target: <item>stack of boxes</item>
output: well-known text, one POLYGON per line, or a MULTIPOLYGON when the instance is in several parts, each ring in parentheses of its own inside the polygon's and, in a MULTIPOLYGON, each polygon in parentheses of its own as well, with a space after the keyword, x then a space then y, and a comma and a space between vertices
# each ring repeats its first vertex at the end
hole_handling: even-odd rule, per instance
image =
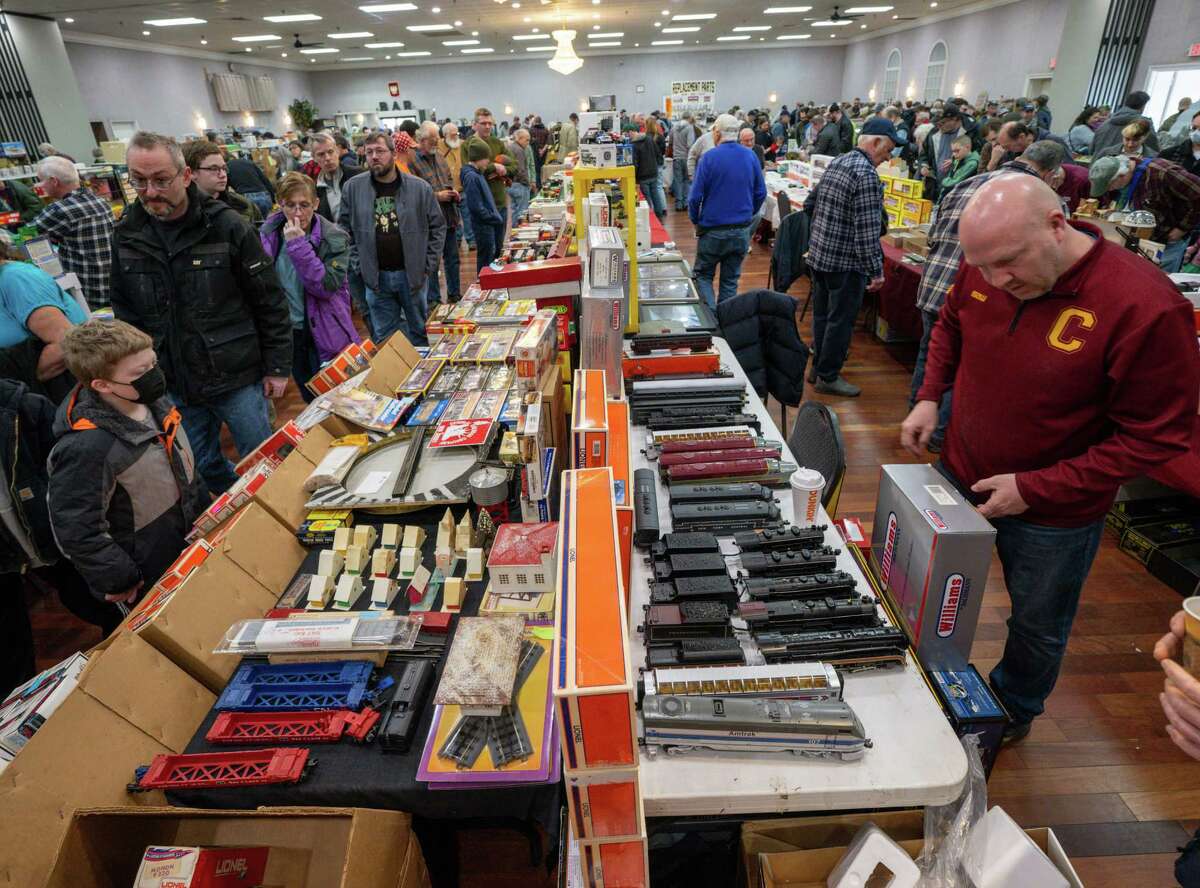
POLYGON ((635 676, 630 659, 626 601, 621 569, 612 470, 606 467, 577 469, 563 473, 560 513, 561 531, 555 619, 555 648, 553 686, 561 744, 571 833, 578 842, 585 885, 594 888, 616 885, 638 888, 649 884, 644 812, 638 773, 639 750, 635 712, 635 676))
POLYGON ((621 365, 623 334, 629 319, 630 260, 623 235, 619 229, 612 227, 589 227, 587 234, 587 262, 581 290, 581 323, 580 368, 605 370, 609 398, 621 397, 621 365))
POLYGON ((889 221, 889 227, 911 227, 929 222, 932 211, 932 202, 923 198, 923 183, 919 180, 880 175, 880 179, 884 186, 884 205, 889 221))

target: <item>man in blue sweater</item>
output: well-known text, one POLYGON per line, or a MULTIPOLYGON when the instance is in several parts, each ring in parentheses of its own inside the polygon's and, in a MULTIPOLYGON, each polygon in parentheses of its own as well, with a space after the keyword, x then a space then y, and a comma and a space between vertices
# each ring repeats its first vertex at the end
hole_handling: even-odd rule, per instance
POLYGON ((688 197, 688 213, 697 233, 697 252, 693 267, 696 287, 710 308, 716 309, 717 299, 713 287, 713 279, 720 264, 720 300, 736 296, 742 263, 748 249, 748 226, 766 196, 765 182, 760 164, 754 152, 737 143, 741 123, 733 115, 723 114, 718 117, 714 130, 714 148, 702 154, 688 197))

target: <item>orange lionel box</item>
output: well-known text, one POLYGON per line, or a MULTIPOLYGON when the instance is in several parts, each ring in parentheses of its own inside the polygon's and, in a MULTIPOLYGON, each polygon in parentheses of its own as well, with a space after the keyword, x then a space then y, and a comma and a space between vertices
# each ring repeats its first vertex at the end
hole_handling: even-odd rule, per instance
POLYGON ((572 467, 576 469, 608 466, 607 444, 608 440, 605 371, 578 369, 574 373, 572 422, 572 467))
POLYGON ((627 624, 613 501, 613 476, 610 467, 570 471, 562 474, 560 508, 560 557, 555 608, 555 653, 553 678, 565 770, 637 767, 638 749, 634 705, 634 674, 629 660, 627 624))
POLYGON ((580 861, 584 885, 588 888, 649 888, 649 880, 647 840, 643 837, 627 837, 625 838, 579 842, 580 861))
POLYGON ((611 400, 606 403, 609 433, 608 452, 610 465, 614 476, 614 497, 623 584, 625 590, 629 591, 632 549, 633 511, 629 410, 628 402, 611 400))
POLYGON ((564 774, 571 832, 582 840, 610 839, 621 837, 639 837, 645 834, 644 814, 637 769, 600 769, 580 771, 568 771, 564 774))

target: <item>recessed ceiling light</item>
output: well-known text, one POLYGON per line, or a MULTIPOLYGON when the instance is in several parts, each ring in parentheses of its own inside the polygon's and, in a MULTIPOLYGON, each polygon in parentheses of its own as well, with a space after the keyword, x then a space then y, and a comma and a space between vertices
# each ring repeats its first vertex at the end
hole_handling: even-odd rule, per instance
POLYGON ((594 39, 619 38, 624 37, 624 32, 601 32, 597 33, 589 33, 587 36, 589 40, 594 39))
POLYGON ((314 58, 315 59, 310 59, 310 63, 316 63, 317 60, 314 58))
POLYGON ((728 36, 719 36, 715 39, 719 42, 744 41, 752 39, 750 35, 744 35, 728 36))
POLYGON ((599 41, 601 42, 590 43, 588 48, 605 47, 618 47, 622 45, 621 41, 599 41))
POLYGON ((143 30, 142 33, 143 36, 150 36, 151 32, 148 30, 143 30))
POLYGON ((202 38, 200 41, 201 46, 202 45, 207 45, 208 41, 207 40, 202 38))
POLYGON ((288 57, 288 53, 286 52, 281 53, 281 55, 282 58, 286 58, 288 57))
POLYGON ((494 52, 494 48, 486 47, 481 47, 477 48, 465 49, 461 50, 461 54, 481 54, 494 52))
POLYGON ((443 41, 443 46, 469 46, 478 45, 480 41, 473 39, 465 39, 461 40, 455 40, 443 41))
MULTIPOLYGON (((165 27, 180 26, 202 24, 206 23, 205 19, 190 17, 182 17, 180 18, 175 18, 144 20, 143 24, 159 27, 165 27)), ((69 18, 65 20, 70 23, 75 20, 69 18)))
POLYGON ((764 10, 764 14, 784 14, 801 13, 811 11, 812 6, 782 6, 778 7, 771 7, 764 10))
POLYGON ((269 42, 283 39, 281 36, 272 34, 257 35, 236 36, 231 39, 236 42, 246 43, 257 42, 269 42))
POLYGON ((676 15, 672 16, 672 21, 701 21, 713 19, 717 17, 717 13, 695 13, 691 14, 676 15))
POLYGON ((861 24, 860 27, 862 29, 867 29, 867 24, 861 24))
POLYGON ((780 35, 775 38, 780 41, 791 40, 802 40, 811 38, 811 34, 790 34, 786 35, 780 35))
POLYGON ((766 31, 770 30, 772 26, 766 25, 760 25, 758 26, 740 26, 732 28, 733 32, 749 32, 766 31))
POLYGON ((636 41, 634 45, 636 49, 636 47, 640 47, 640 43, 636 43, 636 41))
POLYGON ((551 35, 548 34, 533 33, 529 34, 524 34, 514 35, 512 39, 515 41, 524 41, 547 40, 551 39, 551 35))
POLYGON ((455 27, 461 27, 463 23, 462 22, 461 20, 455 20, 453 23, 455 27))
POLYGON ((478 36, 479 34, 480 33, 476 30, 474 31, 472 31, 471 34, 473 36, 478 36))
POLYGON ((661 13, 662 16, 668 16, 670 15, 670 11, 666 9, 662 9, 661 13))
POLYGON ((350 58, 343 58, 342 61, 345 62, 352 62, 371 61, 375 60, 374 57, 354 57, 350 58))
POLYGON ((334 39, 344 39, 367 38, 374 36, 373 32, 365 31, 356 31, 352 32, 336 32, 327 34, 327 37, 334 39))
POLYGON ((264 16, 264 20, 276 23, 288 23, 310 21, 318 21, 323 18, 319 15, 308 13, 302 13, 298 14, 293 14, 273 16, 264 16))
POLYGON ((599 5, 601 1, 602 0, 592 0, 592 4, 595 5, 599 5))
POLYGON ((245 50, 245 52, 252 52, 252 47, 246 47, 245 50))
POLYGON ((449 24, 442 23, 438 24, 432 24, 414 25, 406 26, 406 30, 414 32, 432 32, 452 30, 453 26, 449 24))
POLYGON ((673 40, 661 40, 651 41, 651 45, 654 46, 679 45, 683 43, 683 39, 677 39, 673 40))
POLYGON ((364 47, 372 49, 387 48, 402 47, 406 44, 402 42, 379 42, 377 43, 370 43, 364 44, 364 47))
POLYGON ((689 26, 687 27, 666 27, 662 28, 662 33, 692 33, 700 31, 700 26, 689 26))
POLYGON ((935 8, 939 5, 938 4, 936 1, 930 3, 930 8, 935 8))
POLYGON ((363 5, 358 7, 361 11, 369 13, 379 13, 405 11, 415 11, 418 7, 414 4, 406 2, 401 2, 397 3, 390 3, 363 5))
POLYGON ((867 14, 888 12, 893 10, 895 6, 887 5, 881 6, 858 6, 843 10, 847 14, 867 14))
POLYGON ((545 45, 526 47, 524 51, 530 52, 553 51, 557 49, 557 46, 553 44, 549 44, 545 45))
POLYGON ((434 14, 437 14, 441 12, 441 8, 436 6, 433 6, 430 11, 434 14))
POLYGON ((653 23, 655 28, 661 27, 661 23, 662 22, 656 21, 653 23))
POLYGON ((385 54, 385 59, 389 60, 393 57, 392 56, 391 54, 387 54, 386 56, 385 54))
POLYGON ((517 9, 521 6, 520 2, 514 2, 510 5, 513 9, 517 9))
POLYGON ((893 20, 897 20, 899 17, 899 15, 898 14, 894 14, 892 17, 893 20))
POLYGON ((73 24, 76 20, 73 18, 69 17, 64 19, 65 23, 69 24, 73 24))
POLYGON ((337 53, 340 52, 339 48, 330 47, 326 48, 308 48, 299 50, 303 54, 311 55, 337 53))
POLYGON ((531 17, 527 16, 526 15, 523 19, 524 24, 525 23, 529 23, 532 21, 531 17))
POLYGON ((431 51, 409 51, 395 54, 395 58, 418 57, 431 56, 431 51))

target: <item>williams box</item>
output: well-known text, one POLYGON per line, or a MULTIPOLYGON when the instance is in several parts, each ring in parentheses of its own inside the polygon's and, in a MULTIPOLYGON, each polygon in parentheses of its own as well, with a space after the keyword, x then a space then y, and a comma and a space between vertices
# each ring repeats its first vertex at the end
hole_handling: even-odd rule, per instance
POLYGON ((910 636, 919 659, 927 669, 963 669, 968 663, 995 539, 995 529, 930 465, 883 465, 873 527, 871 553, 874 570, 910 636))

